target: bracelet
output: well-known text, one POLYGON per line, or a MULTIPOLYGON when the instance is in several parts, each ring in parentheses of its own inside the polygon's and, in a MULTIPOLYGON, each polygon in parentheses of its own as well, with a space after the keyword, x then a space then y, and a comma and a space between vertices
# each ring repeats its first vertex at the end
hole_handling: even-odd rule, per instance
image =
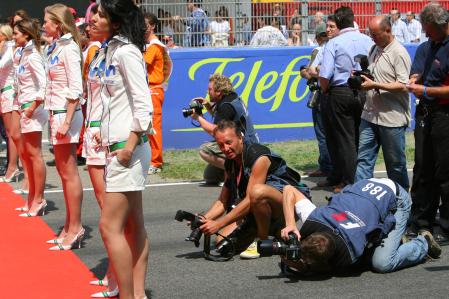
POLYGON ((423 91, 423 96, 426 97, 427 97, 427 88, 428 87, 424 86, 423 91))

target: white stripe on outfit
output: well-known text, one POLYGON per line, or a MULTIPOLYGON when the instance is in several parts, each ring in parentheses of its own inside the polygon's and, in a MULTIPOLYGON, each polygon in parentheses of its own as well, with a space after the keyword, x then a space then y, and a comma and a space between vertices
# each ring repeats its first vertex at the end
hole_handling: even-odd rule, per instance
POLYGON ((14 41, 9 41, 4 44, 3 49, 0 49, 0 90, 6 89, 4 90, 6 91, 0 92, 0 108, 1 113, 5 113, 13 111, 13 103, 15 95, 15 71, 13 59, 14 53, 14 41), (13 87, 10 89, 8 88, 13 87))
MULTIPOLYGON (((78 99, 82 100, 82 92, 83 94, 81 67, 81 50, 74 41, 70 33, 64 35, 56 41, 49 47, 49 51, 47 59, 47 74, 48 78, 45 102, 45 108, 51 111, 56 110, 66 110, 67 106, 68 100, 74 100, 78 99)), ((74 113, 70 128, 65 138, 57 139, 56 134, 59 127, 63 125, 66 115, 65 113, 50 115, 50 127, 52 144, 57 145, 57 144, 78 143, 81 129, 83 122, 83 117, 80 109, 74 113)))
MULTIPOLYGON (((15 91, 17 91, 17 81, 16 83, 17 78, 16 74, 20 61, 21 56, 23 52, 23 47, 17 47, 14 52, 13 57, 14 73, 15 71, 14 78, 15 82, 14 87, 15 85, 15 91)), ((17 96, 15 96, 13 102, 13 110, 15 111, 19 111, 20 109, 20 107, 17 100, 17 96)))
MULTIPOLYGON (((107 146, 120 142, 125 142, 129 137, 130 131, 145 134, 152 132, 152 118, 153 108, 151 98, 151 93, 147 85, 145 64, 140 50, 123 37, 115 36, 105 48, 106 54, 105 70, 101 75, 101 86, 100 95, 103 106, 103 112, 101 122, 101 129, 102 145, 107 146)), ((140 143, 135 150, 129 167, 123 167, 117 160, 116 156, 108 160, 106 171, 106 192, 112 192, 138 191, 145 189, 145 180, 149 166, 150 156, 150 146, 140 143)))
MULTIPOLYGON (((19 106, 36 101, 43 101, 45 94, 46 80, 46 76, 43 57, 37 50, 32 40, 30 40, 23 49, 17 70, 17 91, 18 89, 17 101, 19 106)), ((48 118, 48 114, 41 104, 35 110, 31 118, 26 117, 22 110, 20 122, 22 133, 36 132, 38 131, 42 132, 48 118)))
POLYGON ((100 83, 101 77, 100 73, 104 72, 104 49, 99 49, 96 55, 91 62, 88 69, 87 79, 87 95, 88 93, 86 109, 86 125, 84 133, 82 156, 86 158, 86 165, 106 165, 106 148, 103 146, 98 147, 98 145, 94 138, 94 135, 100 132, 100 127, 93 127, 89 126, 92 121, 101 122, 101 119, 103 111, 103 107, 100 95, 101 84, 100 83))

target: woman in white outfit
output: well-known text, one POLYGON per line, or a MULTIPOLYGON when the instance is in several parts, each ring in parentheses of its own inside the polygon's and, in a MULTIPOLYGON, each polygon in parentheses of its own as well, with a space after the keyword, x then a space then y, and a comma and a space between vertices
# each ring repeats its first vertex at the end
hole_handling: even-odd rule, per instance
POLYGON ((0 107, 3 121, 8 138, 8 167, 4 176, 0 181, 7 182, 11 182, 18 179, 20 172, 17 166, 18 158, 18 152, 12 137, 12 126, 11 121, 13 108, 13 104, 16 92, 15 83, 15 69, 13 60, 15 49, 15 42, 12 41, 13 29, 8 25, 2 25, 0 28, 0 107))
POLYGON ((66 206, 66 220, 62 231, 56 239, 47 242, 58 244, 54 246, 49 250, 69 250, 76 245, 80 247, 85 231, 81 223, 81 217, 82 187, 77 166, 76 150, 83 119, 82 113, 80 109, 80 103, 83 91, 81 73, 81 53, 78 32, 76 28, 73 16, 65 5, 55 4, 45 8, 44 23, 43 28, 47 36, 53 38, 53 42, 47 51, 47 85, 45 101, 45 108, 49 110, 50 120, 51 141, 54 148, 56 166, 58 173, 61 178, 66 206))
POLYGON ((107 41, 103 49, 104 55, 104 71, 100 71, 100 95, 103 107, 100 132, 98 139, 108 150, 105 179, 106 183, 106 192, 100 222, 100 229, 120 290, 120 298, 145 298, 145 280, 149 249, 149 244, 144 224, 142 205, 142 191, 145 187, 145 182, 150 160, 150 151, 146 134, 152 132, 152 102, 146 79, 146 71, 142 53, 145 45, 145 23, 142 13, 132 0, 101 0, 98 14, 93 17, 91 31, 103 35, 107 41))
POLYGON ((46 75, 44 67, 44 60, 41 53, 40 40, 40 27, 37 21, 27 20, 21 20, 16 23, 14 29, 14 38, 16 43, 19 47, 23 47, 21 56, 17 70, 17 100, 21 114, 20 125, 22 136, 23 151, 22 156, 29 182, 28 205, 28 212, 20 215, 24 217, 30 217, 45 213, 46 202, 43 196, 45 187, 46 171, 41 149, 42 131, 48 119, 48 113, 43 107, 43 103, 45 95, 46 81, 46 75))

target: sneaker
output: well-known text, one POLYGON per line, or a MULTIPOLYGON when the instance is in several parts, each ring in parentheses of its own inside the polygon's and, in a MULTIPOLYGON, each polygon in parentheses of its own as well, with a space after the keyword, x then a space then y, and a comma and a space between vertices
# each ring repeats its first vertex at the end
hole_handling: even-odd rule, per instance
POLYGON ((260 255, 257 250, 257 242, 255 241, 251 243, 246 250, 240 253, 240 258, 245 259, 255 259, 260 257, 260 255))
POLYGON ((425 230, 420 230, 419 233, 419 235, 423 236, 426 240, 428 244, 428 254, 431 258, 436 259, 440 257, 442 250, 440 246, 435 240, 433 236, 429 231, 425 230))
POLYGON ((148 175, 151 175, 159 173, 163 170, 162 169, 157 167, 151 166, 150 166, 148 171, 148 175))

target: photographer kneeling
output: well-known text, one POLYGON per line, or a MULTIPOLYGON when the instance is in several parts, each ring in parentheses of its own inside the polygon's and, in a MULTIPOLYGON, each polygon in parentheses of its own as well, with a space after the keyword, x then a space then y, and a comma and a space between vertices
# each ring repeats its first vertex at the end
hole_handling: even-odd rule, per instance
POLYGON ((294 233, 300 241, 298 259, 283 262, 283 270, 292 270, 299 274, 326 272, 331 273, 344 271, 352 266, 362 264, 365 257, 369 257, 372 263, 373 270, 382 273, 390 272, 423 262, 427 254, 433 258, 438 258, 441 253, 441 249, 429 232, 425 232, 413 239, 400 241, 405 231, 410 212, 411 200, 407 191, 389 179, 363 179, 352 185, 346 186, 340 193, 333 196, 329 205, 317 208, 302 194, 295 189, 288 186, 284 188, 283 206, 286 226, 281 233, 284 240, 289 240, 289 234, 294 233), (299 220, 299 231, 296 225, 295 218, 299 220))
MULTIPOLYGON (((194 100, 203 104, 204 106, 213 117, 213 124, 208 121, 195 109, 192 110, 191 117, 199 123, 203 130, 212 136, 217 123, 222 120, 227 120, 234 121, 240 128, 244 135, 245 141, 250 141, 255 143, 260 142, 245 105, 233 88, 231 82, 228 77, 218 74, 214 74, 209 78, 208 91, 210 103, 203 98, 195 98, 194 100)), ((204 173, 204 178, 207 183, 216 183, 221 181, 216 173, 217 169, 224 169, 225 156, 219 148, 215 140, 201 145, 199 156, 209 164, 204 173)), ((219 174, 223 173, 220 170, 219 174)))
MULTIPOLYGON (((262 239, 267 238, 270 233, 280 235, 280 230, 283 226, 282 199, 282 190, 287 185, 291 185, 295 190, 300 189, 308 195, 308 188, 304 185, 300 185, 300 175, 286 165, 285 161, 278 155, 270 151, 267 147, 260 144, 244 142, 244 137, 239 127, 232 121, 221 120, 214 130, 214 136, 219 147, 226 157, 225 166, 225 182, 218 199, 214 202, 212 206, 203 216, 200 230, 207 235, 212 235, 221 230, 220 234, 236 240, 234 246, 236 253, 245 250, 250 243, 250 248, 241 254, 241 258, 259 258, 255 243, 251 244, 256 235, 262 239)), ((221 245, 219 241, 216 248, 220 253, 221 245)))

